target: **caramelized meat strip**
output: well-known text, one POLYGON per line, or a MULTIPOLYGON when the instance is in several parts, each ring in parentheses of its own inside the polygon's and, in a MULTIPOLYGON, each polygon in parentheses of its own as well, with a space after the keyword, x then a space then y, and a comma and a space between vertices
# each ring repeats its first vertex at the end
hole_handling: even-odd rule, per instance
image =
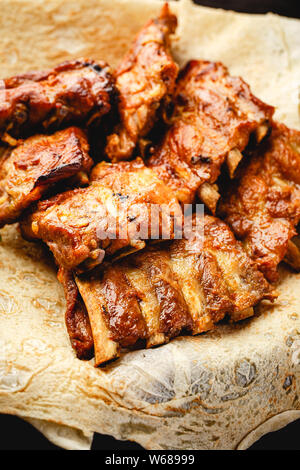
POLYGON ((77 182, 87 182, 88 178, 86 173, 91 169, 93 162, 88 153, 89 147, 86 135, 80 128, 71 127, 61 131, 58 131, 52 135, 38 135, 31 137, 24 141, 18 141, 18 147, 6 149, 0 160, 0 226, 10 223, 14 223, 31 203, 40 199, 43 194, 54 184, 77 175, 77 182))
POLYGON ((214 184, 219 176, 222 164, 226 161, 228 165, 230 176, 234 175, 236 168, 243 157, 242 153, 247 145, 251 134, 255 134, 258 142, 264 137, 268 130, 268 124, 274 112, 274 108, 263 103, 252 94, 247 84, 240 78, 230 76, 226 67, 219 63, 195 60, 188 63, 180 75, 177 84, 174 97, 174 110, 169 120, 170 126, 161 143, 150 158, 149 164, 168 185, 175 191, 178 198, 182 203, 191 203, 197 194, 200 198, 210 209, 214 214, 219 197, 218 189, 214 184))
POLYGON ((296 266, 299 259, 299 250, 296 243, 291 240, 296 234, 296 227, 300 220, 300 131, 288 129, 284 124, 274 123, 272 129, 272 133, 267 142, 254 152, 253 156, 241 171, 238 179, 233 182, 229 191, 224 195, 224 199, 220 205, 220 215, 226 219, 238 239, 242 240, 245 248, 249 255, 256 263, 269 281, 276 281, 278 277, 277 267, 287 254, 287 259, 292 265, 294 260, 296 266))
POLYGON ((107 263, 93 271, 76 277, 75 280, 87 309, 93 333, 96 365, 100 365, 119 356, 121 347, 135 346, 144 344, 148 347, 165 343, 182 332, 196 334, 209 330, 228 313, 233 321, 244 319, 253 314, 253 306, 263 299, 275 300, 276 295, 254 263, 235 239, 228 226, 219 219, 209 216, 199 217, 192 234, 186 239, 175 240, 152 246, 112 264, 107 263))
POLYGON ((54 255, 58 265, 70 269, 74 269, 80 272, 91 269, 102 262, 104 255, 118 257, 143 248, 147 239, 172 238, 177 217, 181 217, 181 209, 174 195, 159 179, 153 171, 145 166, 141 158, 131 162, 122 162, 117 164, 101 163, 94 168, 91 175, 91 184, 87 188, 71 190, 39 203, 37 209, 27 216, 21 224, 22 233, 28 239, 41 239, 48 244, 54 255), (156 219, 156 212, 159 208, 160 216, 156 219))
POLYGON ((85 306, 80 295, 73 276, 71 272, 61 268, 58 274, 58 278, 64 288, 67 306, 66 310, 65 319, 67 329, 71 342, 73 348, 76 352, 78 359, 90 359, 93 357, 94 347, 93 337, 88 314, 85 306))
POLYGON ((176 17, 171 13, 167 4, 165 4, 158 18, 149 21, 137 36, 131 49, 125 57, 116 72, 116 87, 119 92, 119 112, 121 121, 116 127, 113 134, 108 137, 106 152, 107 156, 113 161, 125 160, 130 158, 137 144, 142 144, 142 140, 146 136, 153 126, 158 109, 163 101, 166 102, 173 91, 179 67, 174 62, 169 51, 170 35, 175 32, 177 21, 176 17))
POLYGON ((14 139, 10 138, 26 137, 38 131, 53 131, 71 124, 91 123, 100 119, 104 115, 110 111, 111 105, 111 97, 113 90, 113 80, 107 64, 85 59, 80 59, 61 64, 54 68, 43 72, 33 72, 0 81, 0 138, 13 144, 14 139))

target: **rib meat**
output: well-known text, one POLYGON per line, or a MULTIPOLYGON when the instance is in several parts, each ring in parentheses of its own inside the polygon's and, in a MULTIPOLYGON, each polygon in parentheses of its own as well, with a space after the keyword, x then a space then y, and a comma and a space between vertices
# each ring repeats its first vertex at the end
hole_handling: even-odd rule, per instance
POLYGON ((105 152, 112 161, 116 161, 129 159, 137 144, 142 144, 143 139, 151 129, 162 101, 166 102, 173 91, 178 71, 178 67, 174 62, 169 52, 170 36, 175 31, 177 24, 176 16, 171 13, 167 4, 165 4, 158 18, 149 21, 136 37, 131 49, 125 57, 116 72, 116 87, 119 92, 119 112, 121 121, 114 130, 113 134, 109 136, 105 152))
POLYGON ((65 316, 66 327, 70 338, 71 344, 79 359, 90 359, 93 357, 94 347, 92 332, 89 319, 86 308, 80 295, 73 276, 71 272, 61 268, 58 274, 58 278, 64 288, 65 295, 67 306, 65 316))
POLYGON ((24 219, 21 225, 22 232, 25 237, 31 239, 41 239, 48 244, 54 255, 59 266, 80 271, 88 270, 101 263, 105 255, 118 257, 143 248, 147 239, 173 238, 176 219, 181 217, 181 209, 175 197, 169 189, 156 175, 152 170, 146 167, 140 158, 134 161, 113 164, 102 162, 95 167, 91 174, 91 184, 86 188, 71 190, 39 203, 36 209, 24 219), (156 215, 159 208, 160 215, 156 215))
POLYGON ((0 80, 0 138, 14 144, 14 138, 26 137, 36 132, 53 131, 71 124, 80 124, 85 123, 89 126, 92 122, 99 121, 101 117, 109 112, 111 107, 111 99, 114 88, 113 80, 108 66, 104 63, 86 59, 79 59, 61 64, 54 68, 43 72, 31 72, 11 78, 0 80))
POLYGON ((88 312, 94 339, 96 366, 119 356, 121 347, 152 346, 162 344, 181 333, 188 332, 196 334, 209 330, 228 313, 234 322, 253 315, 253 306, 263 299, 273 300, 276 295, 262 275, 247 255, 226 224, 219 219, 209 216, 198 219, 197 230, 187 239, 175 240, 155 246, 149 246, 144 250, 112 264, 104 265, 91 272, 74 278, 88 312))
POLYGON ((46 191, 56 183, 76 176, 78 183, 88 182, 87 172, 91 169, 93 162, 88 153, 89 147, 85 132, 74 126, 61 131, 58 131, 52 135, 36 135, 24 141, 19 140, 16 148, 6 148, 0 159, 0 227, 8 223, 14 223, 31 203, 39 200, 46 191))
POLYGON ((300 131, 288 129, 285 125, 274 122, 272 128, 272 134, 265 144, 255 151, 252 157, 241 171, 238 179, 234 181, 224 198, 220 206, 220 215, 225 218, 233 230, 238 239, 242 241, 249 255, 257 264, 259 268, 270 281, 276 281, 278 277, 277 267, 287 254, 287 259, 292 266, 294 261, 299 267, 299 248, 291 240, 297 233, 296 228, 300 220, 300 131))
POLYGON ((228 166, 230 175, 233 176, 251 135, 255 134, 258 141, 262 139, 267 132, 274 108, 265 104, 252 94, 248 85, 240 78, 230 76, 226 67, 220 63, 192 60, 181 73, 175 90, 174 101, 174 110, 169 119, 169 127, 161 143, 154 151, 149 164, 168 185, 175 191, 178 198, 182 203, 189 203, 193 202, 197 194, 214 214, 219 197, 218 188, 214 185, 220 173, 222 164, 226 161, 228 166))

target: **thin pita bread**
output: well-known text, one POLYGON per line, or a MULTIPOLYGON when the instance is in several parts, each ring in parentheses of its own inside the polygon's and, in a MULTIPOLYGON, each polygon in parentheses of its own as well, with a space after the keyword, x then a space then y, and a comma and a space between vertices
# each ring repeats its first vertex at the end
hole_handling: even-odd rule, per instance
POLYGON ((85 433, 80 430, 76 429, 70 427, 47 421, 31 418, 26 419, 27 423, 28 422, 38 430, 51 442, 55 445, 63 448, 67 450, 90 450, 92 444, 94 433, 90 432, 89 433, 85 433))

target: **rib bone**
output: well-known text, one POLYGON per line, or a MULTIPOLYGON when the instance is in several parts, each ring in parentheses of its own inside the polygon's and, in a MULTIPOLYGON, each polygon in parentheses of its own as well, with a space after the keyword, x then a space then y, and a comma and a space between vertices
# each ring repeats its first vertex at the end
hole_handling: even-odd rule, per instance
POLYGON ((230 178, 233 178, 235 174, 235 172, 239 164, 243 157, 242 153, 236 148, 234 148, 228 153, 227 158, 227 164, 229 172, 230 178))
POLYGON ((199 197, 204 204, 211 210, 212 214, 215 214, 220 195, 218 191, 218 187, 216 184, 212 185, 208 183, 203 183, 205 184, 202 184, 198 191, 198 193, 199 197))

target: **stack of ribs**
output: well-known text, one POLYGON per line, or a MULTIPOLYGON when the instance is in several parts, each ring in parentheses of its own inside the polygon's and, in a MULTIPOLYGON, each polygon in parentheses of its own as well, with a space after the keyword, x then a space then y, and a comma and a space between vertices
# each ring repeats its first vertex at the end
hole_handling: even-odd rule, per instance
POLYGON ((67 303, 66 324, 72 345, 79 359, 95 358, 95 366, 103 365, 129 349, 158 346, 181 334, 194 335, 213 329, 220 320, 238 321, 252 316, 256 305, 263 300, 274 301, 277 295, 274 284, 278 277, 277 266, 283 259, 295 269, 300 269, 299 243, 296 238, 300 215, 300 133, 273 121, 274 108, 260 101, 241 78, 232 77, 222 63, 192 60, 180 71, 171 54, 171 39, 178 21, 165 4, 158 18, 149 21, 137 35, 130 50, 113 74, 107 64, 87 59, 65 63, 45 72, 35 72, 0 81, 0 226, 19 221, 22 234, 27 240, 44 242, 51 250, 58 268, 58 277, 64 288, 67 303), (104 135, 102 151, 90 152, 91 140, 104 135), (205 204, 205 214, 196 214, 196 202, 205 204), (194 204, 192 214, 184 218, 185 204, 194 204))
POLYGON ((189 239, 174 240, 158 246, 149 246, 141 251, 86 275, 76 276, 72 279, 67 271, 60 271, 60 278, 64 285, 68 301, 67 320, 74 347, 82 354, 89 356, 92 332, 95 354, 95 364, 100 365, 119 356, 121 349, 139 345, 149 347, 165 343, 182 332, 196 334, 209 330, 227 314, 234 322, 253 315, 253 306, 263 299, 273 300, 276 294, 237 241, 228 227, 223 221, 211 216, 204 216, 198 221, 197 228, 189 239), (86 326, 74 334, 74 320, 81 316, 81 324, 86 326), (88 327, 87 317, 91 321, 88 327))

